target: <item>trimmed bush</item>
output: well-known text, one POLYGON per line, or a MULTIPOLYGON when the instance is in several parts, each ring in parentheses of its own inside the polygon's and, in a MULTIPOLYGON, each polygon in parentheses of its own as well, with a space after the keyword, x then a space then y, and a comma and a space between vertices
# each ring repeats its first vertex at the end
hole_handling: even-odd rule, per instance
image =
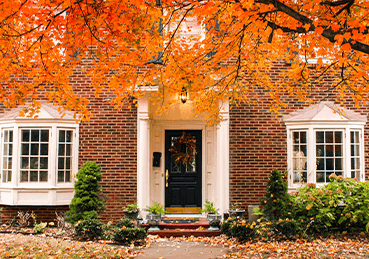
POLYGON ((66 220, 73 224, 81 220, 90 219, 94 219, 98 217, 98 213, 105 208, 105 202, 100 197, 101 189, 99 185, 99 181, 101 181, 102 177, 100 166, 99 166, 94 162, 86 162, 79 171, 76 176, 77 180, 75 183, 75 194, 70 205, 70 211, 67 212, 67 216, 66 220))
POLYGON ((293 217, 303 224, 308 226, 306 233, 318 233, 331 232, 337 229, 351 231, 358 231, 369 230, 369 182, 363 183, 353 179, 346 179, 341 176, 332 175, 330 176, 330 183, 321 188, 316 188, 314 184, 308 184, 292 195, 292 201, 293 205, 292 209, 293 217))
POLYGON ((235 218, 229 218, 225 220, 221 223, 221 230, 222 234, 224 234, 228 236, 231 236, 231 231, 230 231, 233 224, 236 223, 237 223, 238 220, 235 218))
POLYGON ((122 219, 118 220, 115 224, 115 227, 120 228, 124 227, 127 228, 133 228, 134 226, 130 219, 122 219))
POLYGON ((75 225, 75 227, 76 235, 84 239, 98 239, 99 237, 103 237, 104 233, 103 229, 104 227, 100 220, 94 219, 83 219, 85 220, 78 221, 75 225))
POLYGON ((227 236, 236 238, 241 241, 249 240, 250 239, 256 235, 256 224, 254 221, 251 225, 247 220, 234 218, 232 219, 228 219, 223 222, 221 226, 222 228, 222 233, 226 234, 227 236))
POLYGON ((288 193, 287 183, 283 180, 282 173, 277 170, 273 170, 268 178, 267 187, 265 195, 265 199, 261 201, 261 206, 264 206, 262 211, 265 217, 269 220, 277 220, 281 218, 285 218, 288 217, 290 208, 289 209, 290 201, 290 196, 288 193))
POLYGON ((116 242, 127 244, 134 242, 144 242, 145 238, 146 238, 147 234, 146 230, 142 228, 125 228, 124 226, 121 228, 116 228, 114 231, 113 236, 113 240, 116 242))

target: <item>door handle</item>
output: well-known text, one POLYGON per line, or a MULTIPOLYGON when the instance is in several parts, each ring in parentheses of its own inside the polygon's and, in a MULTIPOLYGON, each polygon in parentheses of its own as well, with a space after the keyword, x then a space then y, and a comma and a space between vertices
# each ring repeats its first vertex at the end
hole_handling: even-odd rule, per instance
POLYGON ((166 177, 166 187, 168 187, 168 180, 169 176, 168 169, 166 171, 166 175, 165 173, 166 177))

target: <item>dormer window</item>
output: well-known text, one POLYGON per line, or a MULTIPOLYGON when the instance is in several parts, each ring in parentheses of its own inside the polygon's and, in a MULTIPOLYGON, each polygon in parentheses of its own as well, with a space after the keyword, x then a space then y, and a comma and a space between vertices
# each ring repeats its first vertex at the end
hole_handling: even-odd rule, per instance
POLYGON ((329 181, 329 176, 333 174, 364 180, 364 145, 363 138, 364 126, 366 122, 366 116, 361 115, 334 104, 334 102, 322 102, 291 114, 283 118, 287 128, 287 142, 288 184, 290 189, 296 188, 306 183, 315 183, 321 186, 329 181))
POLYGON ((56 108, 49 104, 43 103, 37 119, 34 119, 18 116, 21 108, 16 108, 0 117, 1 143, 2 148, 1 151, 0 166, 1 170, 0 179, 0 204, 13 205, 68 205, 73 197, 74 191, 74 185, 72 175, 77 173, 78 167, 78 131, 79 125, 70 113, 66 113, 64 117, 60 115, 56 108))

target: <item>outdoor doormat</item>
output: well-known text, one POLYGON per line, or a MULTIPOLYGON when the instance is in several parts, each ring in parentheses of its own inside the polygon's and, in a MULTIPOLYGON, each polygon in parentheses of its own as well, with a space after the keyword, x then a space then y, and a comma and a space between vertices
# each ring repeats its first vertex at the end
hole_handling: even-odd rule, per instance
POLYGON ((162 222, 170 224, 187 224, 199 222, 199 219, 197 218, 165 218, 161 220, 163 221, 162 222))

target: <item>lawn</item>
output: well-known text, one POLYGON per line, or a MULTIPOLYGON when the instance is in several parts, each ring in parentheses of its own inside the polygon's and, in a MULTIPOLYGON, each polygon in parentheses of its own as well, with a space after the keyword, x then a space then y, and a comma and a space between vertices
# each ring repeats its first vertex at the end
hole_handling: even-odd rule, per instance
MULTIPOLYGON (((208 245, 213 246, 217 245, 228 247, 231 252, 223 256, 226 258, 369 258, 369 236, 363 233, 356 236, 333 236, 325 238, 317 238, 313 241, 309 241, 304 239, 298 239, 294 241, 270 241, 268 242, 260 241, 240 243, 231 239, 227 239, 223 236, 212 238, 172 238, 168 240, 179 242, 203 242, 208 245)), ((137 247, 131 246, 124 246, 103 242, 105 241, 89 241, 85 242, 72 240, 67 238, 55 238, 42 235, 4 234, 0 234, 0 258, 108 258, 132 258, 150 248, 151 242, 161 242, 168 239, 160 239, 155 236, 148 236, 146 240, 146 245, 137 247)))

